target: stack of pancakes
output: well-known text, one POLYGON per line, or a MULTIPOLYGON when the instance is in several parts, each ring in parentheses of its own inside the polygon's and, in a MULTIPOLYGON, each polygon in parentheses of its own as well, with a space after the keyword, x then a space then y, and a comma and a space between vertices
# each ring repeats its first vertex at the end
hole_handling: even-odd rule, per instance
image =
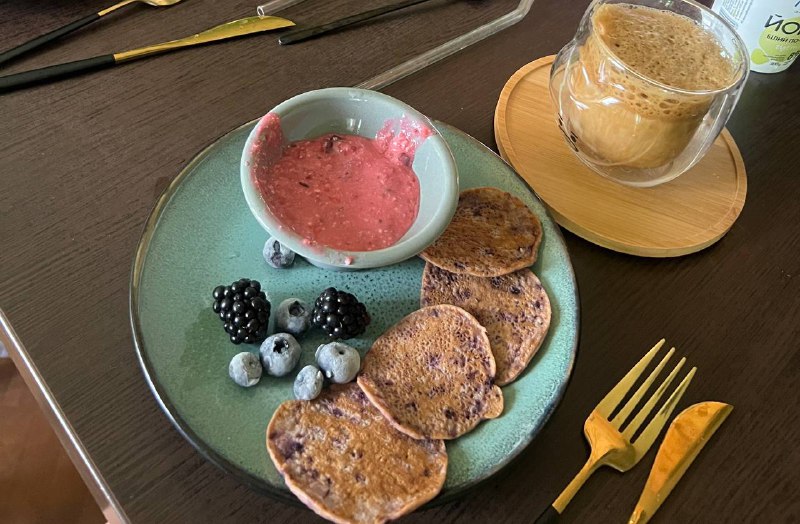
POLYGON ((287 401, 275 412, 267 430, 267 450, 290 490, 319 515, 339 523, 381 523, 408 513, 436 496, 445 482, 447 456, 443 439, 454 439, 472 430, 481 420, 499 417, 504 407, 501 388, 519 377, 541 345, 550 324, 550 301, 539 280, 528 268, 535 262, 543 231, 539 220, 519 199, 495 188, 478 188, 462 192, 454 219, 441 237, 420 255, 427 262, 422 277, 421 308, 398 322, 375 341, 365 358, 356 383, 330 388, 314 401, 287 401))

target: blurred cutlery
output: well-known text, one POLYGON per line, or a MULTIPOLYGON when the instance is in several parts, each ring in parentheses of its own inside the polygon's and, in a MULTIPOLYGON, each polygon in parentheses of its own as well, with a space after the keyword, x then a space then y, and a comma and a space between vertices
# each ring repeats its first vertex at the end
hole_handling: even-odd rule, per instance
POLYGON ((75 21, 60 28, 33 39, 27 42, 0 54, 0 64, 10 60, 24 53, 28 52, 98 20, 102 17, 120 8, 136 2, 139 2, 158 7, 174 5, 182 0, 124 0, 124 1, 75 21))
POLYGON ((0 77, 0 91, 14 89, 28 85, 71 75, 82 72, 107 68, 115 65, 151 55, 188 47, 295 25, 292 21, 277 17, 264 17, 254 16, 226 23, 188 37, 119 53, 104 55, 82 60, 55 65, 43 68, 0 77))

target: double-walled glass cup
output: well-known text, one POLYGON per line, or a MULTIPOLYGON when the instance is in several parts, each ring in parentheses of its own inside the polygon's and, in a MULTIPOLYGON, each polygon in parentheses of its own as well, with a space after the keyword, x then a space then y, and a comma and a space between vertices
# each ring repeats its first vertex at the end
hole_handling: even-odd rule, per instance
MULTIPOLYGON (((701 159, 721 131, 734 108, 749 71, 748 55, 742 40, 728 24, 715 13, 691 0, 595 0, 585 13, 575 36, 558 54, 551 70, 550 91, 557 109, 559 125, 569 145, 583 162, 594 171, 623 184, 641 187, 649 187, 669 181, 687 171, 701 159), (687 17, 712 36, 729 68, 729 76, 712 89, 688 89, 676 87, 650 77, 646 71, 626 63, 614 51, 614 45, 608 42, 596 14, 611 12, 614 4, 626 4, 667 11, 687 17)), ((643 26, 628 34, 629 44, 648 37, 648 27, 643 26)), ((687 58, 685 67, 679 63, 679 76, 699 66, 687 58)), ((659 48, 651 45, 641 47, 652 51, 649 62, 657 65, 659 48)), ((676 56, 664 57, 675 70, 676 56)))

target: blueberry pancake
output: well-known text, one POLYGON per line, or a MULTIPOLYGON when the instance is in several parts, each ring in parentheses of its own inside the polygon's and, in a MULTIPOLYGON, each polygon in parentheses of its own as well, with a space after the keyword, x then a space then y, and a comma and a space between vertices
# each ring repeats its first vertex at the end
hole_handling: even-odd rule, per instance
POLYGON ((551 318, 551 305, 547 294, 538 278, 527 268, 502 276, 486 278, 451 273, 427 263, 423 272, 420 305, 424 307, 439 304, 451 304, 462 308, 474 316, 480 324, 486 328, 496 366, 495 382, 502 386, 514 381, 527 366, 540 347, 547 333, 551 318))
POLYGON ((503 411, 503 397, 500 388, 494 385, 495 363, 485 330, 474 317, 462 309, 451 305, 439 305, 421 309, 410 314, 389 329, 375 341, 365 357, 358 384, 377 408, 402 432, 416 439, 454 439, 470 431, 483 419, 496 418, 503 411))
POLYGON ((438 494, 444 484, 448 458, 442 440, 415 440, 396 430, 371 403, 355 383, 344 385, 333 385, 313 401, 286 401, 275 411, 267 429, 267 447, 270 457, 291 491, 310 508, 322 517, 338 523, 382 523, 409 513, 438 494))
POLYGON ((504 275, 531 265, 536 261, 542 234, 541 223, 522 201, 510 194, 495 188, 485 187, 463 191, 460 195, 458 206, 452 221, 440 237, 419 255, 430 263, 454 273, 488 277, 504 275))

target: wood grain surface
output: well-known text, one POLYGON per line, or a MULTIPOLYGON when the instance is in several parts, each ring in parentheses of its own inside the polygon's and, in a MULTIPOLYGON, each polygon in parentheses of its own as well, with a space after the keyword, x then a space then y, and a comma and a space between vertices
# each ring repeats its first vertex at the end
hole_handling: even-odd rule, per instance
POLYGON ((652 257, 680 256, 701 250, 720 239, 731 227, 745 204, 747 182, 744 164, 740 153, 728 131, 724 130, 698 164, 675 180, 655 187, 639 188, 622 185, 598 175, 582 163, 569 147, 556 121, 557 111, 549 92, 550 71, 555 57, 550 55, 528 63, 509 78, 500 95, 494 117, 494 132, 499 152, 529 184, 550 210, 559 224, 579 236, 599 245, 624 253, 652 257))
MULTIPOLYGON (((464 27, 465 20, 432 10, 433 3, 415 17, 400 17, 281 50, 271 38, 254 38, 172 54, 73 80, 0 96, 0 303, 99 470, 132 522, 318 522, 307 509, 279 503, 253 492, 205 461, 170 425, 147 388, 134 356, 127 313, 130 263, 143 225, 160 191, 192 156, 215 138, 258 115, 287 96, 315 87, 354 84, 397 62, 417 47, 464 27), (389 45, 388 37, 400 34, 405 44, 389 45)), ((778 75, 752 75, 728 127, 738 143, 749 173, 748 201, 737 223, 720 242, 697 254, 675 259, 645 259, 614 253, 566 233, 581 293, 581 341, 576 366, 564 399, 544 430, 518 459, 465 499, 411 515, 404 522, 530 522, 559 493, 587 457, 581 427, 592 407, 647 348, 664 335, 698 366, 698 374, 681 405, 713 399, 734 404, 734 411, 657 514, 653 522, 797 522, 800 517, 800 453, 796 444, 800 421, 800 299, 800 181, 798 177, 800 65, 778 75)), ((521 23, 385 90, 434 118, 453 124, 493 147, 492 118, 497 99, 506 80, 526 62, 557 51, 572 35, 588 1, 538 0, 521 23)), ((191 0, 162 12, 141 5, 92 27, 37 56, 15 62, 9 72, 166 39, 253 12, 256 2, 191 0)), ((624 522, 632 510, 654 457, 653 453, 626 475, 601 470, 589 481, 564 514, 565 522, 624 522)), ((0 2, 0 47, 9 47, 106 4, 100 0, 0 2)), ((333 3, 307 0, 308 18, 335 18, 333 3)), ((468 7, 476 20, 497 3, 442 6, 442 10, 468 7)))

